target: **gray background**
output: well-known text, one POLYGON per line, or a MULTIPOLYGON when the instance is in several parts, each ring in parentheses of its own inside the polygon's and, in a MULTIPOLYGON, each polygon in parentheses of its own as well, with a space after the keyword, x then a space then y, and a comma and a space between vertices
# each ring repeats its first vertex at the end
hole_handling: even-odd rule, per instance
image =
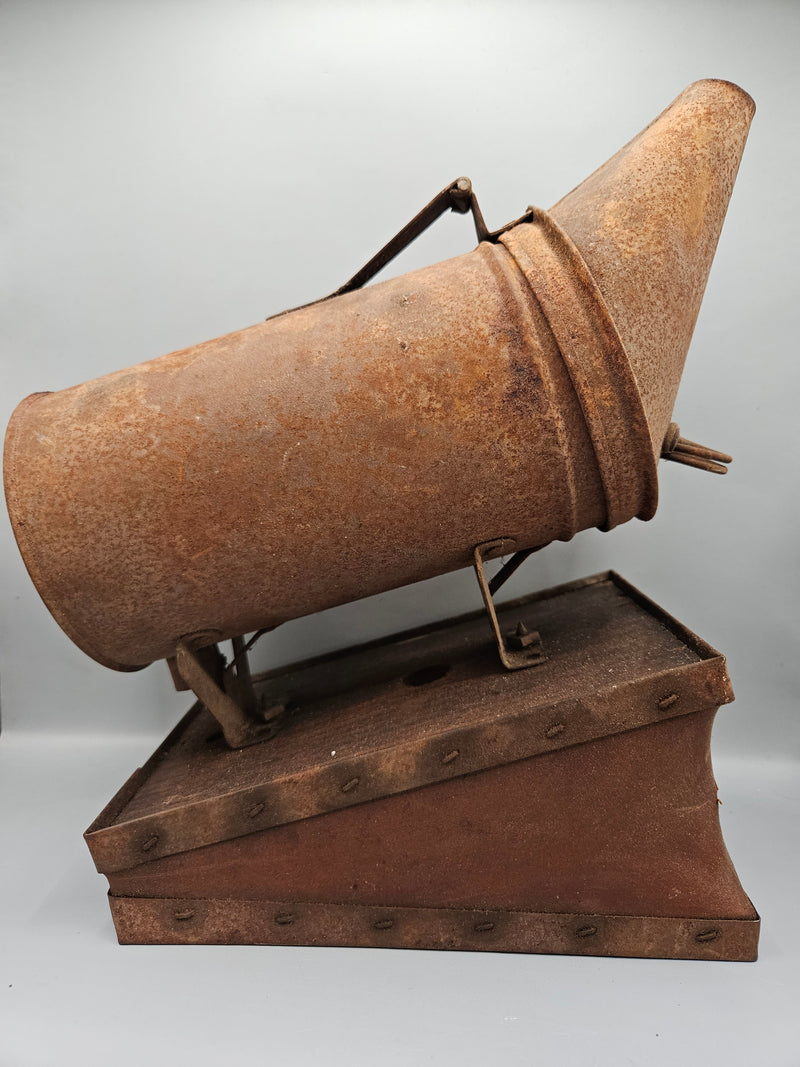
MULTIPOLYGON (((608 534, 589 531, 532 559, 509 587, 510 596, 613 567, 727 655, 737 698, 715 727, 714 752, 728 842, 745 886, 768 918, 756 967, 343 951, 118 949, 80 832, 189 704, 173 692, 163 663, 135 675, 114 674, 78 653, 50 617, 27 578, 5 516, 0 522, 0 688, 3 718, 0 836, 14 876, 4 880, 0 943, 0 1064, 52 1063, 55 1047, 95 1064, 111 1053, 124 1064, 158 1047, 157 1061, 220 1063, 223 1034, 282 1062, 638 1063, 711 1062, 799 1064, 794 1048, 798 958, 790 879, 797 844, 798 670, 797 455, 798 335, 798 4, 785 2, 525 3, 12 2, 0 3, 3 294, 2 425, 24 394, 66 386, 241 327, 335 289, 445 183, 463 173, 472 177, 490 227, 502 224, 532 203, 547 207, 591 172, 697 77, 730 78, 753 94, 758 107, 674 412, 685 435, 735 455, 726 479, 662 463, 659 514, 608 534)), ((273 665, 478 606, 472 574, 461 572, 286 625, 264 640, 257 662, 273 665)), ((474 244, 469 221, 449 215, 398 261, 397 272, 466 251, 474 244)))

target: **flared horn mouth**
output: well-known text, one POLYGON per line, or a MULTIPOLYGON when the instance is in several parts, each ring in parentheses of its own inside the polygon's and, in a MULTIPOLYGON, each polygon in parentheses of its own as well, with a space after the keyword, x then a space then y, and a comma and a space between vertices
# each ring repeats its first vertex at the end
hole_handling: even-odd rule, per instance
POLYGON ((755 107, 752 97, 729 81, 703 80, 690 85, 657 119, 551 209, 550 214, 579 249, 600 291, 624 345, 643 401, 655 458, 661 454, 692 334, 755 107))

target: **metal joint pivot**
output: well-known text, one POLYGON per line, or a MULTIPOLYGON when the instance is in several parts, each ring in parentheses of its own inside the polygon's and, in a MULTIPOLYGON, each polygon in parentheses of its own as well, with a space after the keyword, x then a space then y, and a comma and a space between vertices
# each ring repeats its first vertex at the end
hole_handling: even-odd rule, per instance
POLYGON ((226 742, 230 748, 242 748, 272 738, 278 731, 287 712, 283 705, 262 707, 252 683, 247 653, 263 631, 259 631, 246 645, 242 637, 233 638, 233 659, 228 665, 216 645, 193 650, 189 641, 183 640, 177 643, 174 664, 178 676, 218 722, 226 742))
POLYGON ((472 213, 478 243, 485 241, 496 242, 503 233, 531 217, 533 209, 529 207, 524 215, 495 231, 488 230, 470 179, 462 176, 441 191, 374 256, 350 279, 330 296, 338 296, 362 287, 447 211, 451 210, 459 214, 472 213))
POLYGON ((474 568, 502 665, 510 671, 535 666, 547 659, 542 650, 541 637, 537 631, 529 631, 521 619, 512 631, 504 634, 501 630, 492 596, 537 548, 523 550, 514 554, 501 568, 491 581, 487 577, 484 565, 485 560, 496 557, 510 544, 509 539, 502 538, 475 546, 473 554, 474 568))
POLYGON ((443 189, 362 267, 346 282, 332 293, 318 300, 279 313, 271 318, 281 317, 292 311, 318 304, 361 288, 394 259, 448 210, 461 214, 472 214, 478 242, 497 242, 502 235, 514 227, 533 218, 534 209, 530 206, 523 215, 492 232, 487 227, 470 179, 462 176, 443 189))

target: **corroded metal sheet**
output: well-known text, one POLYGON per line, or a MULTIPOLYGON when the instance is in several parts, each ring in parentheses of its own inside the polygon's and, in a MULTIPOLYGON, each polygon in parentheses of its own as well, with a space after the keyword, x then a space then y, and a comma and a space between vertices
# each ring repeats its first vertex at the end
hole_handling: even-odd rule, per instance
POLYGON ((751 910, 725 848, 719 823, 716 785, 710 768, 709 739, 716 708, 700 708, 690 714, 465 775, 214 844, 146 861, 139 854, 136 867, 106 873, 112 895, 151 897, 205 896, 222 899, 274 899, 377 906, 486 907, 492 909, 740 918, 751 910))
POLYGON ((502 538, 507 551, 537 547, 586 529, 652 516, 656 506, 656 470, 690 336, 753 110, 751 98, 726 82, 700 82, 682 94, 654 124, 548 213, 538 212, 465 256, 292 312, 222 338, 54 394, 35 394, 16 409, 6 439, 5 484, 13 528, 33 580, 56 619, 81 648, 104 664, 126 671, 174 654, 180 641, 196 648, 470 564, 475 546, 502 538))
POLYGON ((233 901, 227 900, 109 897, 120 944, 242 944, 403 948, 685 959, 748 962, 756 960, 760 922, 757 914, 735 919, 676 918, 645 916, 504 912, 482 909, 367 908, 350 905, 299 904, 292 901, 233 901))
POLYGON ((614 574, 604 574, 507 605, 499 613, 505 627, 526 619, 545 635, 549 657, 536 671, 504 672, 494 659, 486 619, 470 616, 272 673, 258 682, 297 704, 296 733, 289 726, 271 744, 230 752, 206 713, 194 712, 89 828, 86 839, 98 868, 108 879, 113 916, 122 942, 374 945, 734 959, 754 958, 759 924, 722 841, 709 747, 716 707, 733 698, 723 658, 614 574))
POLYGON ((643 131, 550 209, 551 218, 572 237, 603 297, 624 344, 646 414, 656 455, 669 426, 681 375, 755 107, 752 98, 737 86, 722 80, 704 80, 691 85, 643 131))
POLYGON ((486 619, 479 613, 265 675, 259 683, 267 698, 296 708, 292 718, 269 744, 234 752, 227 749, 212 718, 199 708, 191 712, 145 767, 87 833, 87 841, 99 870, 108 873, 168 855, 472 773, 479 770, 689 714, 702 707, 717 707, 733 698, 724 658, 613 574, 604 574, 504 605, 499 615, 505 630, 522 620, 542 632, 549 648, 548 660, 534 671, 503 672, 498 668, 486 619))
POLYGON ((607 519, 590 439, 563 361, 524 279, 504 247, 484 244, 467 256, 265 322, 247 330, 59 393, 41 395, 19 408, 9 429, 6 478, 17 534, 31 572, 65 628, 85 650, 110 666, 136 667, 173 654, 182 636, 205 644, 468 565, 474 545, 502 535, 509 551, 562 538, 607 519))

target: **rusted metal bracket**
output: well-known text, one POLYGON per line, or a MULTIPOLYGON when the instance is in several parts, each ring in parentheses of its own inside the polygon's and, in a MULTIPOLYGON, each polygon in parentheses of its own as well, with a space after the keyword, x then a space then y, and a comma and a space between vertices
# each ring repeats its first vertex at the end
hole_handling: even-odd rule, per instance
POLYGON ((472 213, 478 242, 496 242, 504 232, 532 217, 533 209, 529 207, 523 215, 495 231, 488 230, 470 179, 462 176, 443 189, 351 278, 330 296, 338 296, 362 287, 436 221, 449 210, 461 214, 472 213))
POLYGON ((234 661, 223 671, 224 689, 204 664, 197 652, 184 641, 177 642, 175 663, 178 673, 199 700, 219 723, 226 742, 232 748, 242 748, 273 737, 277 731, 285 709, 280 704, 265 710, 260 708, 252 683, 243 638, 234 638, 234 661))
POLYGON ((535 210, 529 206, 524 214, 494 231, 490 231, 487 227, 470 179, 462 176, 443 189, 360 269, 346 282, 329 295, 269 317, 277 318, 302 308, 310 307, 361 288, 394 259, 448 210, 461 214, 472 213, 478 243, 486 241, 494 243, 506 232, 521 223, 532 220, 535 210))
POLYGON ((537 549, 524 550, 515 554, 501 569, 490 583, 483 564, 486 559, 495 558, 509 543, 506 538, 483 543, 475 547, 473 555, 474 568, 502 665, 510 671, 535 666, 547 659, 542 651, 541 638, 537 631, 529 631, 521 620, 513 630, 505 634, 501 631, 493 599, 493 593, 497 591, 525 559, 537 549))
POLYGON ((713 473, 726 474, 728 464, 732 463, 732 456, 685 439, 680 436, 680 427, 675 423, 671 423, 666 433, 662 447, 661 458, 693 467, 713 473))

